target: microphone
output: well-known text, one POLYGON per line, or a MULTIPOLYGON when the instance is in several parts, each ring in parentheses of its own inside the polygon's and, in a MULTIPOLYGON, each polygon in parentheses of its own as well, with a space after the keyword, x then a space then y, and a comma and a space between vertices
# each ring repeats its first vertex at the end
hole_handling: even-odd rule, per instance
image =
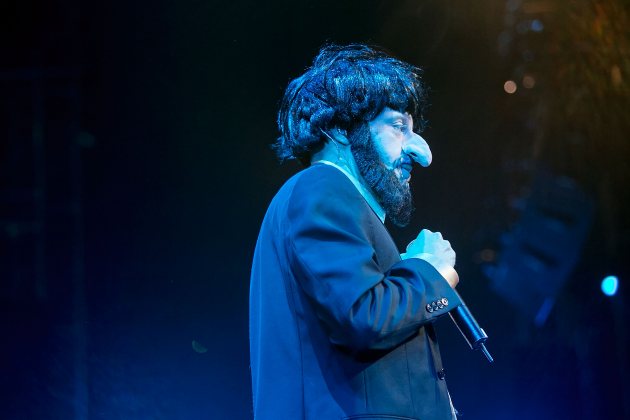
POLYGON ((493 364, 493 359, 485 346, 488 337, 484 330, 479 325, 467 307, 464 301, 459 294, 455 291, 463 304, 448 312, 451 318, 466 341, 472 350, 481 350, 484 355, 489 362, 493 364))

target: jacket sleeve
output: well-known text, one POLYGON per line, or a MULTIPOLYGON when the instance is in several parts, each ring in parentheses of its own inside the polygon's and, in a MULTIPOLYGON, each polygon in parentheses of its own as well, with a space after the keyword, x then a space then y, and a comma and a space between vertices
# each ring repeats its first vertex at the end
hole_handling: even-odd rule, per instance
POLYGON ((415 258, 400 261, 384 269, 379 266, 371 239, 374 221, 379 222, 358 192, 343 174, 339 176, 307 176, 296 183, 288 205, 288 233, 286 237, 290 263, 299 284, 314 306, 318 316, 325 325, 332 343, 358 351, 392 348, 414 334, 422 325, 433 321, 461 303, 456 294, 441 275, 426 261, 415 258))

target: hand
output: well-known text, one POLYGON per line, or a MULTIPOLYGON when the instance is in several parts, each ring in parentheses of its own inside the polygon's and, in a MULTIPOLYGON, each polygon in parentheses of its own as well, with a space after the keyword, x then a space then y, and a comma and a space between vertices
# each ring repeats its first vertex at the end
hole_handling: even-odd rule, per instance
POLYGON ((447 281, 453 289, 458 284, 459 278, 454 268, 456 260, 456 256, 455 252, 452 248, 449 241, 444 240, 440 232, 432 232, 424 228, 415 239, 407 246, 406 253, 401 254, 401 259, 416 258, 420 258, 430 263, 447 281))

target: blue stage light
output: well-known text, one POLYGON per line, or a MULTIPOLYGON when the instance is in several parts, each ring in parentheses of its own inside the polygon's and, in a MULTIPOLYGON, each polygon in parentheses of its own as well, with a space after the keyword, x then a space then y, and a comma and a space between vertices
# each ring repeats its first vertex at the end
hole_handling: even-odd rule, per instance
POLYGON ((537 19, 535 19, 531 21, 531 23, 530 27, 532 31, 537 32, 542 32, 544 28, 543 22, 537 19))
POLYGON ((608 296, 612 296, 615 295, 618 289, 619 282, 617 277, 612 275, 604 278, 601 283, 601 289, 604 294, 608 296))

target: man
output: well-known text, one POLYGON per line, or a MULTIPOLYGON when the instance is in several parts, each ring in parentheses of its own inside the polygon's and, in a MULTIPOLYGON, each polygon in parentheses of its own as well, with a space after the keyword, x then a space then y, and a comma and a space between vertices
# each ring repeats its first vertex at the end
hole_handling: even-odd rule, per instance
POLYGON ((252 268, 250 298, 250 345, 255 419, 259 420, 398 419, 453 419, 455 415, 446 386, 435 333, 431 323, 461 303, 453 289, 459 280, 454 269, 455 253, 439 233, 423 230, 401 256, 383 224, 386 216, 399 226, 407 225, 413 208, 409 184, 413 160, 426 167, 432 162, 430 147, 418 133, 422 127, 425 92, 418 69, 366 45, 324 46, 308 70, 288 85, 277 120, 281 134, 275 147, 280 159, 296 158, 307 166, 282 187, 271 203, 261 227, 252 268))

